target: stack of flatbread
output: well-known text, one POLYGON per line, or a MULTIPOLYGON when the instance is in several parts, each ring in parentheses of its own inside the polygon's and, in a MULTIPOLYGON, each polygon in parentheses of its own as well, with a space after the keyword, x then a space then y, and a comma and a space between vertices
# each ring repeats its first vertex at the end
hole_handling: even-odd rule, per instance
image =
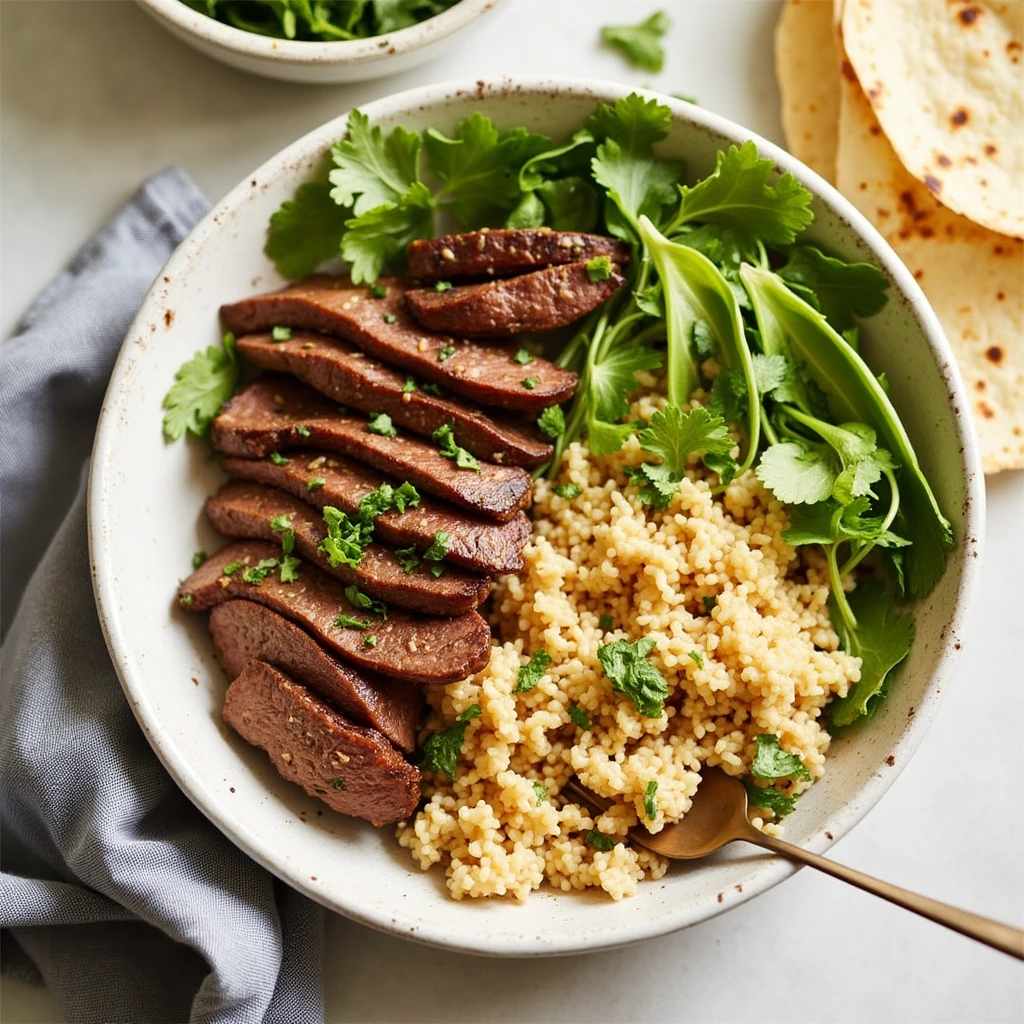
POLYGON ((987 474, 1024 466, 1024 200, 1024 1, 898 0, 787 0, 776 33, 776 65, 783 106, 783 123, 790 151, 839 188, 876 226, 917 279, 939 317, 957 357, 970 397, 987 474))

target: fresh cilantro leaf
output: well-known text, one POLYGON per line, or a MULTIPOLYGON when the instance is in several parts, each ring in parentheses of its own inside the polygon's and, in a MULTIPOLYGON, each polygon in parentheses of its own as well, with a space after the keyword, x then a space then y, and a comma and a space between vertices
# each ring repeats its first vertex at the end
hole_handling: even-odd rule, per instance
POLYGON ((569 176, 541 182, 534 193, 524 196, 524 202, 531 196, 539 197, 542 202, 542 214, 546 209, 546 216, 542 217, 541 223, 547 222, 554 230, 588 232, 594 230, 599 219, 600 205, 598 193, 589 179, 577 176, 569 176))
POLYGON ((336 628, 353 628, 361 630, 367 629, 371 624, 370 620, 363 620, 350 615, 346 613, 342 613, 334 620, 333 625, 336 628))
POLYGON ((324 478, 320 476, 316 476, 308 479, 306 486, 307 491, 312 491, 320 489, 325 486, 326 482, 324 478))
POLYGON ((407 508, 417 507, 421 500, 418 491, 410 482, 406 481, 396 488, 386 482, 367 494, 360 500, 358 514, 359 522, 370 528, 376 517, 396 508, 398 512, 405 512, 407 508))
POLYGON ((568 718, 579 728, 585 730, 589 730, 591 726, 590 718, 587 712, 577 705, 571 705, 567 710, 568 718))
POLYGON ((696 650, 690 650, 688 655, 700 669, 704 667, 704 659, 702 654, 696 650))
POLYGON ((427 561, 436 562, 441 562, 450 549, 450 535, 444 530, 436 532, 430 545, 423 554, 423 559, 427 561))
MULTIPOLYGON (((598 147, 592 166, 592 173, 595 181, 607 191, 609 197, 634 234, 639 232, 639 218, 646 215, 656 224, 661 223, 663 209, 675 202, 677 183, 683 171, 683 164, 674 161, 658 160, 648 155, 632 153, 624 149, 614 138, 609 138, 598 147)), ((632 234, 610 221, 609 228, 616 235, 630 240, 632 234)))
POLYGON ((528 390, 531 390, 535 389, 540 380, 535 376, 530 376, 525 378, 521 382, 522 386, 528 390))
MULTIPOLYGON (((397 322, 398 318, 395 314, 390 313, 386 313, 382 315, 383 321, 389 325, 393 324, 397 322)), ((423 389, 426 390, 426 387, 423 389)))
POLYGON ((873 265, 865 262, 849 263, 826 255, 811 245, 794 245, 787 251, 788 261, 777 273, 787 284, 803 286, 816 298, 811 304, 816 306, 837 331, 845 332, 856 327, 856 318, 865 318, 877 314, 886 304, 889 283, 885 274, 873 265))
POLYGON ((597 419, 592 416, 588 418, 587 435, 587 444, 593 454, 599 456, 609 455, 619 451, 627 439, 634 432, 634 425, 630 423, 622 424, 612 424, 597 419))
POLYGON ((746 789, 749 803, 753 806, 769 809, 776 815, 780 817, 787 815, 795 810, 797 798, 785 795, 773 787, 759 787, 750 779, 744 778, 743 782, 746 789))
POLYGON ((198 569, 207 560, 208 556, 206 552, 202 550, 199 550, 194 553, 192 560, 192 565, 194 569, 198 569))
POLYGON ((293 555, 285 553, 280 568, 280 578, 281 582, 286 584, 294 582, 299 578, 298 568, 301 564, 301 560, 293 555))
POLYGON ((743 416, 749 391, 747 379, 742 369, 738 367, 722 370, 714 380, 707 405, 707 409, 712 415, 719 416, 727 422, 735 422, 743 416))
POLYGON ((203 437, 222 404, 230 398, 237 382, 238 369, 234 335, 229 332, 223 335, 221 346, 209 346, 204 354, 199 351, 178 369, 174 382, 163 399, 163 432, 170 440, 177 440, 187 432, 203 437))
POLYGON ((674 237, 673 240, 696 250, 715 264, 730 281, 739 280, 739 268, 743 260, 743 249, 734 231, 716 224, 696 226, 687 225, 688 230, 674 237))
POLYGON ((601 142, 611 139, 629 154, 640 155, 648 153, 652 145, 667 136, 672 120, 671 110, 665 105, 653 99, 646 99, 638 93, 632 93, 610 105, 602 102, 586 122, 585 129, 593 140, 601 142))
POLYGON ((325 182, 311 182, 299 186, 293 199, 285 201, 270 218, 264 252, 275 264, 279 273, 287 279, 293 280, 309 276, 322 263, 338 255, 346 221, 351 216, 351 212, 337 205, 331 197, 329 185, 325 182))
POLYGON ((273 326, 271 333, 272 342, 282 342, 290 340, 292 336, 292 328, 285 326, 273 326))
POLYGON ((365 428, 367 432, 386 437, 393 438, 397 436, 398 432, 391 419, 390 415, 383 413, 373 414, 369 422, 365 428))
POLYGON ((703 609, 706 615, 710 615, 710 614, 717 604, 717 596, 713 595, 703 595, 701 599, 703 609))
POLYGON ((378 299, 386 298, 388 290, 386 285, 375 283, 369 286, 368 291, 370 297, 378 299))
POLYGON ((482 710, 479 704, 473 704, 458 716, 455 722, 447 728, 429 737, 423 745, 423 757, 421 761, 421 767, 428 771, 443 772, 450 780, 454 779, 458 758, 461 753, 469 721, 481 716, 482 710))
POLYGON ((518 669, 517 682, 514 692, 519 693, 528 692, 535 688, 543 676, 547 666, 551 664, 552 658, 544 649, 538 649, 531 657, 529 662, 518 669))
POLYGON ((661 456, 663 463, 678 480, 684 476, 688 455, 707 452, 726 456, 736 444, 728 433, 726 425, 720 417, 714 416, 701 406, 696 406, 688 413, 674 405, 667 405, 665 409, 654 413, 647 428, 640 433, 639 440, 642 450, 661 456))
POLYGON ((752 357, 755 378, 759 394, 763 396, 770 395, 778 401, 793 401, 792 383, 795 371, 783 355, 755 352, 752 357))
POLYGON ((523 229, 536 228, 543 225, 547 216, 546 209, 537 191, 529 191, 522 196, 519 202, 506 219, 505 227, 515 229, 523 229))
POLYGON ((293 429, 297 434, 303 438, 309 438, 311 434, 310 428, 304 424, 296 424, 293 429))
POLYGON ((535 781, 532 785, 537 805, 540 806, 546 802, 549 802, 549 795, 547 789, 541 782, 535 781))
POLYGON ((520 347, 512 357, 513 361, 519 365, 528 365, 535 361, 533 356, 525 347, 520 347))
POLYGON ((660 281, 635 293, 634 298, 639 310, 659 320, 664 320, 666 316, 663 288, 660 281))
POLYGON ((791 504, 812 504, 824 501, 831 496, 839 471, 839 466, 830 449, 823 445, 812 445, 794 441, 783 441, 766 448, 755 471, 758 478, 781 501, 791 504))
POLYGON ((238 561, 234 561, 225 565, 222 570, 222 575, 230 577, 236 572, 245 567, 245 563, 238 561))
POLYGON ((537 426, 544 435, 552 439, 557 439, 565 430, 566 424, 563 410, 558 405, 545 408, 537 420, 537 426))
POLYGON ((572 501, 581 494, 582 490, 580 486, 574 483, 568 483, 555 486, 553 490, 556 495, 566 500, 572 501))
POLYGON ((663 511, 668 508, 679 487, 679 479, 664 465, 649 463, 643 463, 636 467, 627 467, 624 474, 638 489, 638 497, 642 504, 653 506, 657 511, 663 511))
POLYGON ((773 734, 760 734, 755 736, 756 749, 751 768, 751 774, 758 779, 773 779, 793 777, 811 781, 811 774, 799 756, 782 750, 777 736, 773 734))
POLYGON ((335 203, 344 207, 352 207, 357 218, 382 204, 398 202, 419 179, 419 156, 422 143, 421 135, 398 126, 385 137, 380 126, 370 127, 368 116, 355 108, 349 115, 346 138, 332 146, 331 153, 335 166, 328 177, 333 187, 330 194, 335 203))
POLYGON ((606 255, 593 257, 585 263, 585 267, 588 280, 592 283, 597 283, 610 279, 613 271, 611 258, 606 255))
POLYGON ((364 611, 368 611, 382 619, 386 619, 387 615, 386 605, 382 602, 374 599, 362 592, 355 584, 344 587, 345 598, 355 607, 364 611))
POLYGON ((661 366, 663 357, 661 353, 651 347, 626 343, 612 348, 609 353, 592 367, 589 380, 589 394, 592 412, 598 419, 614 423, 629 412, 628 396, 638 389, 637 373, 655 370, 661 366))
POLYGON ((658 780, 650 780, 646 788, 643 802, 645 815, 649 821, 653 821, 657 817, 658 811, 657 793, 658 789, 658 780))
POLYGON ((437 351, 437 358, 438 362, 445 362, 456 354, 456 348, 452 345, 444 345, 437 351))
POLYGON ((433 432, 432 438, 440 447, 440 454, 454 462, 457 468, 480 471, 479 463, 474 456, 465 449, 457 445, 454 438, 454 421, 450 421, 433 432))
POLYGON ((377 644, 377 637, 373 634, 365 634, 362 641, 363 646, 370 647, 375 647, 377 644))
POLYGON ((593 830, 586 834, 585 839, 586 844, 600 851, 607 852, 613 849, 616 845, 616 841, 613 837, 605 835, 599 831, 593 830))
POLYGON ((648 659, 655 646, 655 641, 647 636, 632 643, 624 640, 615 641, 598 647, 598 658, 606 675, 612 683, 613 692, 621 693, 629 698, 640 715, 650 718, 660 718, 664 713, 664 701, 668 694, 668 686, 660 671, 648 659))
POLYGON ((693 323, 692 337, 694 348, 701 357, 711 357, 717 352, 718 346, 717 338, 709 322, 703 319, 696 319, 693 323))
POLYGON ((607 614, 602 614, 599 619, 599 628, 603 631, 611 631, 614 627, 614 621, 612 616, 607 614))
POLYGON ((325 553, 332 567, 344 564, 357 568, 362 560, 365 547, 369 544, 372 533, 365 523, 354 521, 343 511, 329 505, 322 508, 323 519, 328 532, 319 545, 321 551, 325 553))
POLYGON ((406 574, 412 574, 421 562, 421 559, 414 546, 411 547, 402 549, 396 549, 394 553, 396 561, 406 574))
POLYGON ((249 567, 242 574, 242 581, 248 584, 258 585, 280 564, 278 558, 268 558, 259 560, 256 566, 249 567))
POLYGON ((640 24, 629 26, 604 26, 601 31, 603 41, 618 51, 634 66, 656 73, 662 70, 664 59, 664 53, 660 40, 671 28, 671 20, 664 11, 657 11, 640 24))
POLYGON ((672 234, 687 222, 715 223, 731 229, 745 253, 755 253, 758 241, 768 245, 789 245, 811 222, 814 216, 810 209, 812 194, 789 173, 784 174, 773 183, 774 163, 770 158, 759 158, 754 142, 748 141, 717 154, 715 172, 693 186, 681 186, 679 210, 668 233, 672 234))
POLYGON ((269 457, 272 463, 277 466, 284 466, 289 464, 290 460, 279 453, 275 451, 270 453, 269 457))
POLYGON ((403 394, 415 392, 417 388, 415 378, 411 376, 407 376, 401 390, 403 394))

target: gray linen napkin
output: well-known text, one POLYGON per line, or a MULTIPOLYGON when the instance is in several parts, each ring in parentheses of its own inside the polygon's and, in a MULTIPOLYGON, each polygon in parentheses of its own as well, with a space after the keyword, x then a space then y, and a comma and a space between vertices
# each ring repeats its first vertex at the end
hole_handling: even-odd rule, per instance
POLYGON ((106 383, 126 329, 153 277, 209 204, 182 172, 169 169, 149 180, 34 303, 15 337, 0 347, 0 636, 0 781, 0 907, 4 971, 44 980, 73 1021, 305 1022, 322 1020, 322 911, 273 878, 228 842, 185 798, 158 762, 131 714, 106 651, 94 608, 87 548, 85 491, 93 432, 106 383))

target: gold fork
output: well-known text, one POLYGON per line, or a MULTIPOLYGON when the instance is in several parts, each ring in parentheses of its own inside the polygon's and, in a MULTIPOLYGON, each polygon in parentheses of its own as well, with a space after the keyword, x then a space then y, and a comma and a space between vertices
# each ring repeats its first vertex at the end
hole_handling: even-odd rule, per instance
MULTIPOLYGON (((747 792, 741 781, 716 768, 705 769, 691 808, 681 822, 667 826, 655 835, 641 828, 630 829, 629 840, 670 859, 691 860, 706 857, 732 842, 741 840, 813 867, 1005 953, 1024 961, 1024 934, 1022 930, 911 892, 832 861, 760 831, 749 822, 747 814, 747 792)), ((573 777, 561 791, 592 809, 604 812, 611 802, 590 792, 573 777)))

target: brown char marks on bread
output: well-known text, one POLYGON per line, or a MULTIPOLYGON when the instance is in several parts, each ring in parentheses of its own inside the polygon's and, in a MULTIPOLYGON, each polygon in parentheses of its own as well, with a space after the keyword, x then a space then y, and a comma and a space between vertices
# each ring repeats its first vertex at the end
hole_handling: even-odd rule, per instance
POLYGON ((411 279, 430 281, 509 276, 548 266, 584 261, 599 256, 608 256, 618 264, 629 262, 630 250, 625 243, 605 236, 573 232, 554 231, 546 228, 486 230, 413 241, 407 249, 408 272, 411 279))
POLYGON ((179 586, 179 604, 193 611, 205 611, 232 599, 246 599, 265 605, 300 626, 332 652, 357 667, 391 677, 428 684, 460 681, 483 667, 489 659, 491 638, 487 623, 474 611, 455 618, 422 617, 391 608, 384 619, 351 604, 345 596, 342 584, 306 562, 299 568, 299 580, 284 585, 275 570, 256 583, 244 582, 245 568, 280 556, 280 546, 262 541, 244 541, 230 544, 216 553, 179 586), (363 628, 335 625, 342 614, 365 624, 363 628), (228 576, 223 571, 232 562, 243 566, 228 576), (365 641, 373 636, 372 645, 365 641))
POLYGON ((576 389, 577 375, 538 357, 531 365, 531 375, 538 379, 533 390, 522 387, 522 367, 513 361, 514 346, 476 344, 464 338, 427 332, 412 319, 405 307, 405 287, 396 279, 380 279, 388 294, 383 298, 373 298, 366 287, 354 287, 348 278, 318 274, 288 288, 222 306, 220 312, 224 327, 239 335, 269 330, 278 325, 335 335, 349 341, 379 360, 485 406, 518 410, 535 410, 567 400, 576 389))
POLYGON ((253 659, 228 688, 223 711, 224 720, 246 741, 265 750, 280 775, 342 814, 363 818, 379 827, 401 821, 413 812, 420 798, 421 775, 380 732, 351 723, 303 687, 269 664, 253 659))
POLYGON ((508 465, 536 466, 550 459, 553 446, 537 439, 533 426, 518 421, 505 414, 490 415, 470 402, 426 394, 419 385, 407 389, 407 375, 381 364, 347 342, 316 333, 295 331, 287 341, 275 342, 269 334, 251 335, 238 339, 238 351, 261 369, 291 373, 331 399, 369 414, 388 413, 396 427, 428 437, 443 424, 453 422, 456 442, 480 458, 508 465))
MULTIPOLYGON (((414 546, 421 552, 429 547, 438 530, 449 534, 449 546, 445 561, 486 574, 496 575, 520 570, 524 564, 522 550, 531 536, 531 523, 521 511, 504 524, 476 516, 440 501, 424 496, 417 507, 386 512, 375 519, 375 536, 397 547, 414 546)), ((330 454, 304 449, 290 451, 287 462, 281 466, 268 458, 260 459, 225 457, 221 466, 231 477, 272 485, 318 507, 331 505, 351 516, 357 515, 360 501, 388 479, 367 465, 330 454), (313 479, 324 480, 323 485, 310 491, 308 484, 313 479)))
POLYGON ((622 286, 625 280, 614 265, 609 278, 591 282, 585 262, 579 262, 535 271, 510 278, 476 284, 462 285, 440 292, 432 287, 407 290, 406 301, 418 323, 431 330, 484 338, 499 338, 525 332, 545 332, 565 326, 588 314, 622 286))
POLYGON ((236 481, 227 484, 207 500, 205 507, 207 517, 219 532, 228 537, 279 541, 281 533, 272 529, 271 522, 276 516, 285 516, 290 522, 295 542, 295 553, 346 584, 355 584, 364 592, 389 604, 434 615, 458 615, 472 610, 487 597, 490 578, 449 567, 437 578, 430 571, 430 563, 422 563, 408 574, 398 563, 393 549, 375 543, 367 546, 357 567, 346 564, 332 565, 319 545, 328 534, 321 513, 313 507, 278 489, 258 484, 236 481))
POLYGON ((327 399, 289 376, 265 375, 226 402, 213 422, 211 437, 215 447, 224 454, 261 457, 304 444, 349 455, 403 481, 408 480, 419 490, 504 522, 531 502, 531 482, 523 468, 482 462, 478 471, 460 469, 441 454, 437 444, 405 436, 387 437, 367 431, 368 419, 338 412, 327 399))

